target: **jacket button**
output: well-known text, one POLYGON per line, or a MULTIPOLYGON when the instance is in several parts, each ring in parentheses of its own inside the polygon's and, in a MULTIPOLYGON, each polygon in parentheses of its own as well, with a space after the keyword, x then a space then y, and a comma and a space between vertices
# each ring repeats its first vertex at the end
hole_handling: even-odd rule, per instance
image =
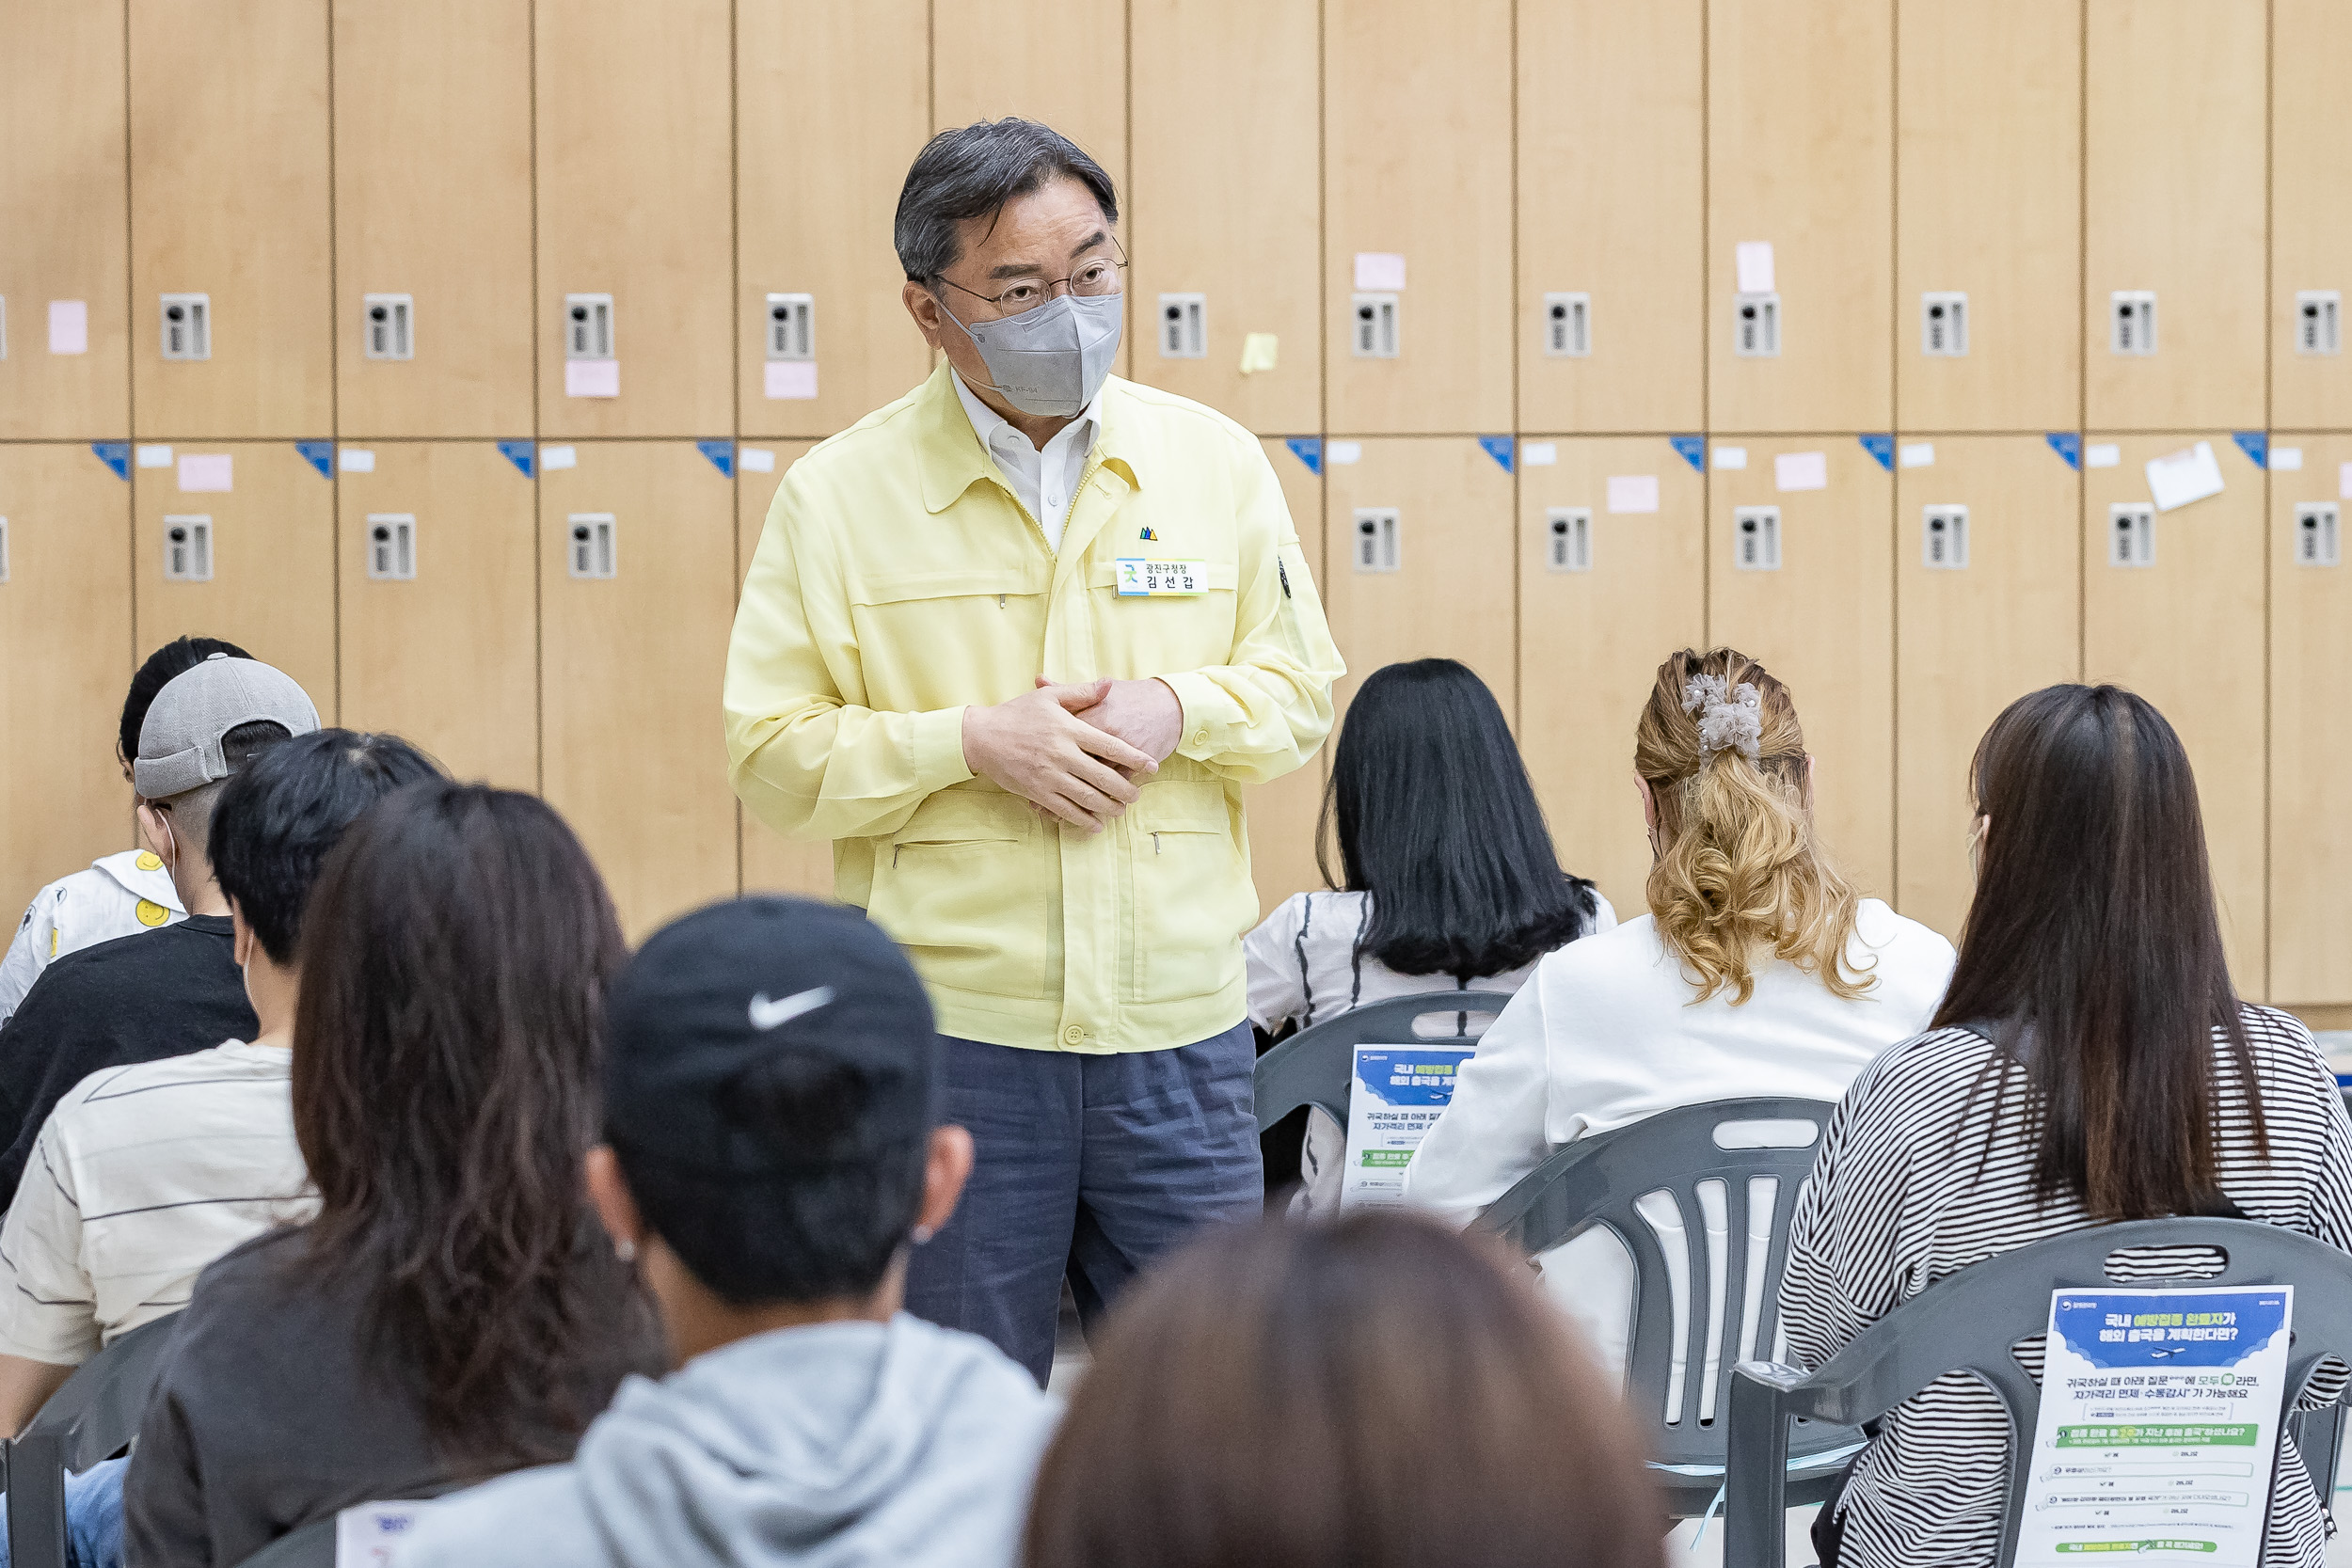
POLYGON ((1204 728, 1195 732, 1193 739, 1196 745, 1203 745, 1207 743, 1209 738, 1208 733, 1204 728))
POLYGON ((1085 1037, 1084 1026, 1073 1024, 1065 1028, 1062 1035, 1065 1045, 1075 1046, 1082 1043, 1085 1037))

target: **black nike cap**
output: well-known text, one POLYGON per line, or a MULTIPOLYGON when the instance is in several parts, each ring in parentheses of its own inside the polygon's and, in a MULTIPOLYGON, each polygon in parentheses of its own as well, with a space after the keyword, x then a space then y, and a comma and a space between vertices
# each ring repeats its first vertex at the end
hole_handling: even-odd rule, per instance
POLYGON ((608 1005, 606 1128, 616 1145, 706 1176, 755 1178, 817 1170, 872 1157, 925 1138, 938 1118, 942 1049, 928 997, 907 957, 881 929, 852 907, 765 895, 709 906, 668 925, 643 944, 615 982, 608 1005), (790 1057, 844 1068, 841 1125, 820 1142, 787 1138, 758 1116, 762 1072, 790 1057))

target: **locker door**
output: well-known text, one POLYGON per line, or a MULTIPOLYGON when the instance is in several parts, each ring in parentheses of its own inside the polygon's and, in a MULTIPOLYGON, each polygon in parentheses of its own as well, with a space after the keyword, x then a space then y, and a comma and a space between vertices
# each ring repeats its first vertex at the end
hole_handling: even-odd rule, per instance
POLYGON ((1974 892, 1966 841, 1974 818, 1968 771, 1978 741, 1998 713, 2013 699, 2049 685, 2080 678, 2080 562, 2074 520, 2079 515, 2081 477, 2038 436, 1940 436, 1931 443, 1932 464, 1897 468, 1894 542, 1897 594, 1897 909, 1956 940, 1974 892))
POLYGON ((2078 420, 2081 358, 2077 295, 2081 232, 2080 0, 1899 0, 1896 349, 1899 425, 1924 431, 2072 429, 2078 420))
POLYGON ((338 490, 338 562, 342 714, 349 728, 396 732, 433 753, 459 779, 532 791, 539 788, 537 637, 533 484, 492 442, 395 442, 373 449, 373 471, 342 471, 338 490))
POLYGON ((13 761, 0 770, 0 919, 9 930, 39 886, 135 843, 130 789, 115 761, 119 718, 132 665, 131 589, 125 546, 130 488, 83 444, 0 446, 0 518, 5 518, 6 574, 0 574, 0 668, 35 674, 0 681, 0 752, 13 761))
POLYGON ((2087 0, 2086 197, 2084 288, 2085 423, 2106 430, 2180 430, 2265 426, 2266 13, 2265 0, 2087 0), (2152 291, 2155 296, 2154 354, 2117 354, 2112 343, 2117 291, 2152 291))
POLYGON ((1884 429, 1892 422, 1889 345, 1892 213, 1892 0, 1715 0, 1709 7, 1708 339, 1712 428, 1752 432, 1884 429), (1771 356, 1736 353, 1740 283, 1736 261, 1742 243, 1771 245, 1771 277, 1748 278, 1777 301, 1778 353, 1771 356))
POLYGON ((1363 677, 1387 663, 1430 657, 1452 657, 1470 666, 1488 684, 1506 715, 1516 714, 1517 636, 1512 576, 1515 481, 1475 440, 1455 436, 1326 442, 1327 563, 1322 588, 1329 624, 1349 673, 1335 691, 1342 707, 1363 677))
POLYGON ((2274 0, 2271 12, 2272 67, 2270 288, 2271 425, 2282 429, 2352 426, 2352 361, 2343 354, 2344 301, 2352 291, 2352 167, 2347 167, 2340 144, 2301 106, 2334 102, 2341 90, 2342 62, 2352 54, 2352 11, 2335 0, 2274 0), (2306 346, 2299 338, 2308 307, 2323 326, 2333 310, 2331 342, 2306 346), (2306 293, 2331 291, 2333 302, 2299 299, 2306 293))
POLYGON ((926 0, 871 0, 851 8, 818 0, 788 1, 737 8, 737 194, 740 429, 749 435, 818 436, 843 429, 921 381, 931 367, 930 354, 899 300, 903 279, 891 242, 896 203, 909 166, 929 134, 930 54, 926 48, 876 48, 876 40, 924 40, 928 24, 926 0), (771 359, 774 310, 786 311, 784 353, 814 355, 812 370, 798 359, 771 359), (814 341, 800 343, 796 302, 770 300, 773 294, 809 294, 814 341))
POLYGON ((126 167, 122 11, 119 5, 57 5, 46 0, 0 0, 0 34, 9 41, 0 55, 0 210, 18 218, 0 226, 0 299, 8 302, 9 354, 0 360, 0 438, 120 436, 130 431, 125 295, 129 286, 124 202, 126 167), (53 335, 53 300, 65 307, 53 335), (77 307, 84 346, 72 341, 77 307))
POLYGON ((2342 916, 2344 889, 2352 883, 2352 813, 2347 813, 2344 784, 2352 747, 2334 715, 2333 692, 2352 660, 2352 582, 2343 562, 2343 528, 2352 507, 2341 495, 2340 473, 2352 459, 2352 435, 2296 437, 2300 470, 2273 469, 2269 480, 2270 681, 2270 994, 2292 1006, 2352 1004, 2352 944, 2344 942, 2342 916), (2324 511, 2305 527, 2305 514, 2334 508, 2332 529, 2324 511), (2306 550, 2305 536, 2316 536, 2317 550, 2306 550))
POLYGON ((2242 994, 2257 1001, 2266 996, 2265 793, 2265 716, 2261 700, 2265 638, 2265 481, 2221 432, 2148 436, 2086 436, 2086 443, 2120 446, 2120 464, 2085 469, 2083 541, 2085 680, 2126 685, 2158 707, 2179 733, 2194 767, 2232 975, 2242 994), (2113 505, 2151 500, 2143 465, 2202 439, 2212 443, 2227 487, 2223 493, 2155 517, 2153 565, 2111 565, 2113 505))
POLYGON ((182 634, 229 639, 294 678, 311 698, 324 724, 337 723, 338 705, 334 546, 335 486, 291 441, 150 445, 143 453, 169 456, 166 467, 132 468, 135 526, 131 559, 137 647, 142 654, 182 634), (183 488, 189 459, 227 459, 230 490, 183 488), (175 543, 184 549, 184 573, 168 578, 175 543))
MULTIPOLYGON (((1265 914, 1293 894, 1324 886, 1315 858, 1315 843, 1333 733, 1314 756, 1295 771, 1250 791, 1245 800, 1253 879, 1265 914)), ((1327 606, 1329 577, 1324 543, 1323 480, 1278 438, 1262 443, 1279 481, 1307 561, 1314 564, 1316 588, 1327 606)))
POLYGON ((1514 429, 1514 263, 1509 240, 1512 219, 1512 7, 1508 0, 1461 0, 1451 6, 1398 6, 1372 0, 1329 0, 1325 7, 1325 284, 1327 429, 1347 434, 1484 433, 1514 429), (1369 311, 1374 353, 1359 354, 1359 324, 1369 311), (1391 258, 1402 258, 1405 286, 1397 288, 1391 258), (1392 308, 1394 333, 1390 342, 1385 312, 1392 308))
POLYGON ((336 338, 341 434, 364 436, 508 436, 529 434, 533 423, 530 0, 339 0, 335 7, 336 338), (369 294, 406 296, 405 322, 399 301, 369 300, 369 294))
MULTIPOLYGON (((830 900, 834 893, 832 843, 784 838, 739 805, 742 889, 746 893, 787 893, 830 900)), ((786 469, 817 443, 810 441, 786 441, 739 448, 735 574, 738 590, 750 568, 769 509, 786 469), (754 450, 771 452, 774 466, 771 472, 753 472, 742 467, 742 458, 754 450)))
POLYGON ((1135 147, 1129 316, 1135 378, 1208 404, 1257 432, 1310 432, 1321 426, 1320 233, 1315 193, 1320 159, 1318 8, 1313 0, 1144 0, 1132 8, 1135 147), (1275 339, 1272 369, 1244 369, 1246 341, 1260 333, 1275 339), (1247 113, 1201 113, 1205 104, 1248 105, 1247 113))
POLYGON ((1816 817, 1828 847, 1866 894, 1885 898, 1893 887, 1893 562, 1889 552, 1893 477, 1851 436, 1779 439, 1724 437, 1715 442, 1708 499, 1708 641, 1754 656, 1790 688, 1815 764, 1816 817), (1826 489, 1781 491, 1779 457, 1819 452, 1824 460, 1826 489), (1771 566, 1767 520, 1750 508, 1777 508, 1777 566, 1771 566), (1726 469, 1724 447, 1735 445, 1747 454, 1744 468, 1726 469), (1750 540, 1759 551, 1756 566, 1741 565, 1750 540))
POLYGON ((594 7, 538 0, 535 32, 539 420, 543 436, 707 436, 732 425, 732 292, 725 260, 732 228, 730 8, 725 0, 606 0, 594 7), (585 359, 567 357, 574 325, 586 330, 585 359))
POLYGON ((1701 0, 1652 0, 1635 7, 1604 0, 1518 0, 1518 425, 1529 430, 1692 431, 1705 426, 1704 26, 1701 0))
POLYGON ((1538 444, 1523 443, 1519 491, 1520 732, 1522 750, 1565 867, 1596 879, 1624 919, 1643 912, 1651 857, 1633 776, 1632 740, 1638 714, 1651 692, 1659 664, 1678 647, 1705 645, 1705 480, 1666 441, 1654 437, 1587 438, 1553 442, 1557 463, 1543 465, 1538 444), (1653 502, 1641 481, 1655 480, 1654 512, 1637 510, 1653 502))
POLYGON ((1110 174, 1123 199, 1128 182, 1127 33, 1122 7, 1053 4, 1046 0, 933 0, 931 28, 932 120, 941 130, 1011 115, 1044 122, 1081 147, 1110 174))
POLYGON ((327 6, 321 0, 230 0, 205 6, 131 0, 129 13, 132 283, 131 358, 135 430, 151 438, 317 437, 330 433, 332 411, 327 6), (207 295, 209 359, 164 358, 164 293, 207 295))
POLYGON ((543 790, 596 856, 632 942, 688 908, 735 895, 738 878, 735 802, 727 785, 719 702, 733 600, 735 484, 691 443, 580 443, 574 467, 542 470, 539 488, 543 790), (589 531, 587 570, 611 576, 574 577, 573 534, 589 531))

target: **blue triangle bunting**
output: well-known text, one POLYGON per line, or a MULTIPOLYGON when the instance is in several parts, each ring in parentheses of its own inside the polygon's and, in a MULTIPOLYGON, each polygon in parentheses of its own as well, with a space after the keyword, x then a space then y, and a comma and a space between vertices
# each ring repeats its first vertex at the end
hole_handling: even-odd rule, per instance
POLYGON ((697 449, 725 476, 733 478, 735 469, 735 443, 729 439, 706 439, 696 441, 697 449))
POLYGON ((2081 438, 2076 433, 2053 432, 2045 434, 2045 439, 2050 448, 2072 467, 2079 471, 2081 465, 2081 438))
POLYGON ((325 477, 333 478, 334 444, 329 441, 295 441, 294 445, 302 457, 309 462, 325 477))
POLYGON ((1478 437, 1479 445, 1508 473, 1514 471, 1515 439, 1508 436, 1486 436, 1478 437))
POLYGON ((131 444, 123 442, 94 442, 91 449, 96 456, 113 470, 119 479, 128 480, 131 452, 131 444))
POLYGON ((1701 435, 1680 435, 1668 437, 1672 448, 1695 470, 1705 473, 1707 438, 1701 435))
POLYGON ((1323 443, 1320 437, 1291 437, 1285 439, 1285 445, 1313 474, 1320 476, 1323 471, 1323 443))
POLYGON ((532 440, 501 440, 496 443, 498 450, 527 478, 533 477, 535 447, 532 440))
POLYGON ((1865 434, 1858 436, 1859 442, 1883 468, 1891 472, 1894 467, 1895 442, 1892 434, 1865 434))
POLYGON ((2267 434, 2262 431, 2233 431, 2233 441, 2259 469, 2267 467, 2267 434))

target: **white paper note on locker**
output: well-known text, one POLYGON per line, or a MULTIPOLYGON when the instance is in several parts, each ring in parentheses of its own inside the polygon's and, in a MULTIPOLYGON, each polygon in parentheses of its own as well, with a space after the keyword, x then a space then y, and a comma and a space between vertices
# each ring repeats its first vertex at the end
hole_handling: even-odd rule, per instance
POLYGON ((1358 291, 1386 292, 1403 290, 1406 285, 1406 265, 1405 256, 1395 253, 1356 253, 1354 259, 1354 288, 1358 291))
POLYGON ((1716 445, 1711 447, 1710 454, 1711 467, 1720 470, 1738 470, 1747 468, 1748 452, 1744 447, 1716 445))
POLYGON ((1785 492, 1827 489, 1826 453, 1819 451, 1777 454, 1774 460, 1776 490, 1785 492))
POLYGON ((86 300, 53 300, 48 303, 48 347, 51 355, 80 355, 87 352, 87 309, 86 300))
POLYGON ((232 488, 232 456, 229 454, 186 454, 178 459, 178 486, 182 492, 230 492, 232 488))
POLYGON ((2149 460, 2145 467, 2152 499, 2158 512, 2166 512, 2223 492, 2224 483, 2211 443, 2200 440, 2193 448, 2149 460))
POLYGON ((1743 241, 1737 244, 1735 253, 1737 292, 1748 293, 1763 293, 1775 292, 1775 267, 1773 248, 1772 242, 1743 241))
POLYGON ((765 396, 772 400, 812 400, 818 396, 818 366, 815 360, 776 360, 764 363, 763 386, 765 396))
POLYGON ((594 360, 566 359, 565 364, 565 396, 580 398, 613 398, 619 395, 618 363, 616 359, 594 360))
POLYGON ((1612 476, 1607 480, 1607 511, 1612 514, 1654 514, 1660 511, 1660 495, 1658 476, 1648 475, 1612 476))

